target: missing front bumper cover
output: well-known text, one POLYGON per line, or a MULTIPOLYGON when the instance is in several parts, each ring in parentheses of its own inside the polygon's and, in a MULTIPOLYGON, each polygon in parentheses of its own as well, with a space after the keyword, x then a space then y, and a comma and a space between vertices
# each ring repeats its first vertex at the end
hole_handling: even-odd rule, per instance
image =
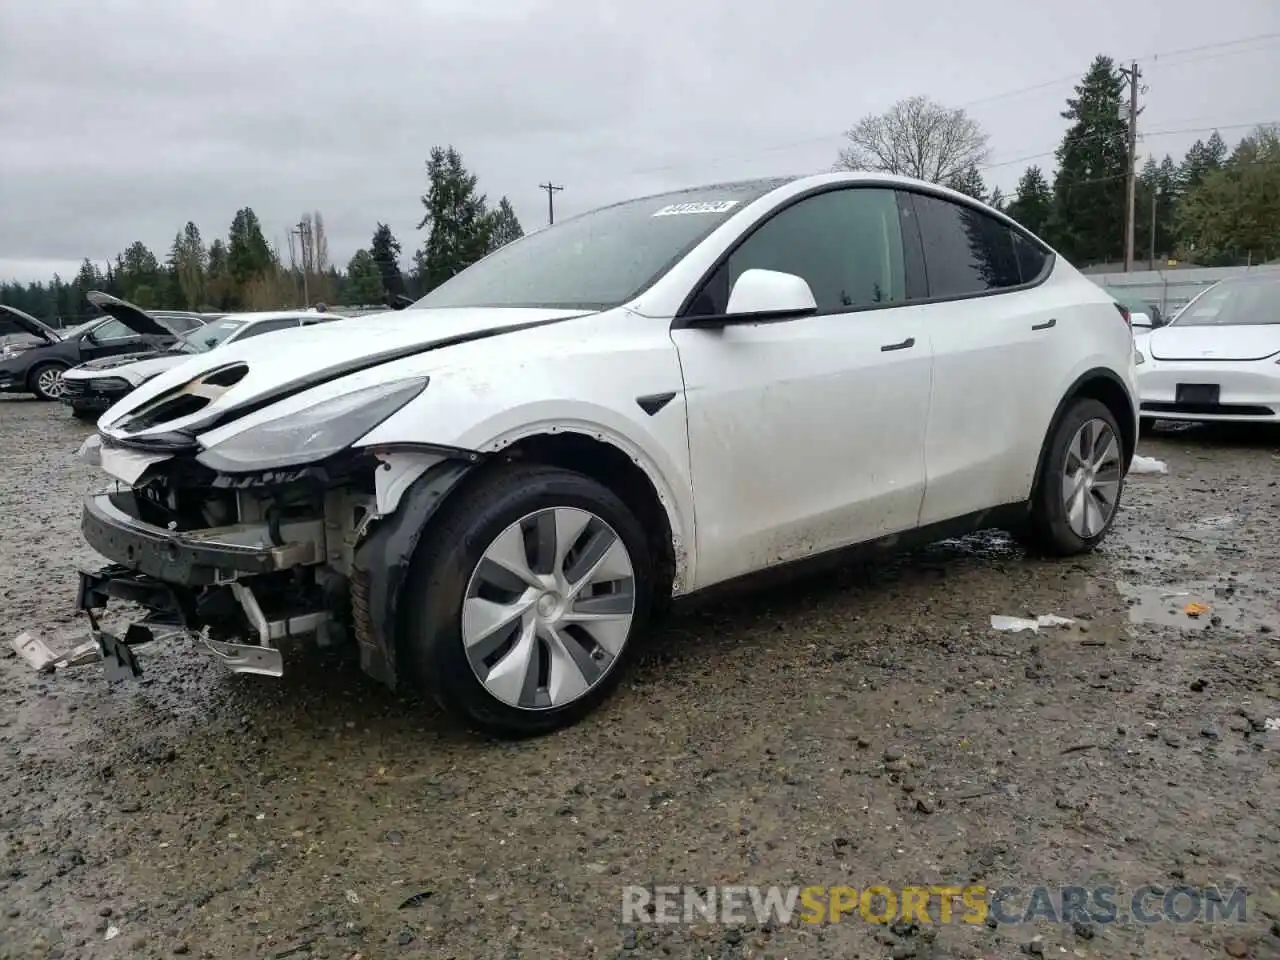
MULTIPOLYGON (((81 571, 77 607, 88 617, 94 646, 100 656, 109 680, 142 676, 142 669, 132 648, 143 644, 179 636, 191 637, 233 672, 279 677, 283 675, 283 656, 273 642, 284 638, 311 633, 322 633, 332 626, 328 612, 311 612, 282 619, 268 620, 251 588, 240 582, 229 586, 259 642, 242 643, 209 637, 199 623, 195 603, 187 592, 120 565, 110 565, 95 572, 81 571), (131 624, 120 638, 101 627, 98 616, 111 598, 141 605, 150 611, 143 620, 131 624)), ((18 651, 37 669, 48 670, 55 657, 41 642, 28 643, 29 652, 18 651)), ((86 655, 71 666, 98 659, 86 655)))

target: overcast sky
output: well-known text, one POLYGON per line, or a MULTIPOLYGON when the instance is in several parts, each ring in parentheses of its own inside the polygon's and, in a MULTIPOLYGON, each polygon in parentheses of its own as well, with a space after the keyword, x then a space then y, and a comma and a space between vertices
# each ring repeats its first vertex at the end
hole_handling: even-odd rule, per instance
MULTIPOLYGON (((69 279, 85 255, 101 263, 138 238, 162 256, 185 221, 195 220, 207 241, 226 234, 236 208, 249 205, 284 252, 286 229, 307 209, 324 213, 332 260, 341 265, 368 240, 377 221, 389 222, 408 256, 418 247, 425 158, 433 144, 455 144, 492 202, 507 194, 527 230, 545 222, 547 178, 566 188, 556 195, 556 213, 566 215, 629 196, 715 180, 829 169, 852 122, 915 93, 967 108, 992 135, 988 181, 1009 190, 1029 161, 1049 166, 1063 130, 1063 100, 1096 53, 1143 59, 1149 87, 1141 126, 1152 133, 1219 126, 1230 143, 1258 121, 1280 121, 1280 0, 1128 0, 1077 0, 1064 4, 1001 0, 852 3, 847 0, 596 0, 412 0, 364 5, 317 0, 10 0, 0 3, 0 278, 47 279, 56 269, 69 279), (1253 36, 1234 46, 1206 46, 1253 36)), ((1178 157, 1204 131, 1151 136, 1139 149, 1178 157)))

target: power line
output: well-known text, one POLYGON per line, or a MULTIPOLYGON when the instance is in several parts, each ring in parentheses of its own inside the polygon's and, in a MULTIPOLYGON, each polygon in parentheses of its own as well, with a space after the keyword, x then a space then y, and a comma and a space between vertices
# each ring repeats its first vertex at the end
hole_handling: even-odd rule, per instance
MULTIPOLYGON (((749 154, 724 155, 720 157, 630 170, 625 174, 635 176, 662 173, 697 166, 710 166, 749 159, 771 153, 828 142, 844 136, 845 130, 780 143, 753 151, 749 154)), ((1149 53, 1141 57, 1123 58, 1132 61, 1155 61, 1159 58, 1241 45, 1260 41, 1266 43, 1280 39, 1280 32, 1253 35, 1191 47, 1149 53)), ((1081 80, 1083 74, 1078 72, 961 103, 954 109, 966 109, 1081 80)), ((1226 50, 1209 56, 1168 63, 1151 64, 1151 66, 1174 67, 1187 63, 1250 51, 1226 50)))
MULTIPOLYGON (((1236 129, 1251 128, 1280 124, 1280 120, 1268 120, 1254 122, 1160 130, 1141 133, 1138 139, 1145 140, 1159 137, 1194 133, 1202 133, 1236 129)), ((989 170, 1056 155, 1056 148, 1038 153, 1021 156, 997 162, 978 165, 978 170, 989 170)), ((1093 135, 1077 138, 1074 142, 1090 142, 1114 135, 1093 135)))

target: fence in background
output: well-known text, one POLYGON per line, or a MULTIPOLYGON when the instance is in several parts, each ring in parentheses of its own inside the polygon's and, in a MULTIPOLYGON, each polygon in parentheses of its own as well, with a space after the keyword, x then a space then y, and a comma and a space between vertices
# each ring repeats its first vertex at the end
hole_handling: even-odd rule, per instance
POLYGON ((1119 298, 1155 304, 1164 316, 1170 316, 1208 286, 1227 278, 1248 275, 1270 275, 1280 278, 1280 264, 1247 267, 1196 268, 1110 273, 1088 273, 1089 278, 1119 298))

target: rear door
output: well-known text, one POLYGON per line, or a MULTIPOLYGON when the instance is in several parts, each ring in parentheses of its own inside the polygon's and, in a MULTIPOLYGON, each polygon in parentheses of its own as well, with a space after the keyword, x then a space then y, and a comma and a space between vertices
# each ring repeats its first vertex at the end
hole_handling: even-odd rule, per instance
POLYGON ((1069 330, 1039 286, 1051 271, 1052 257, 1036 240, 975 206, 924 192, 908 192, 918 229, 928 289, 927 328, 934 355, 932 393, 925 446, 926 490, 919 522, 926 525, 1024 499, 1029 493, 1043 435, 1058 400, 1056 355, 1070 360, 1069 330))

